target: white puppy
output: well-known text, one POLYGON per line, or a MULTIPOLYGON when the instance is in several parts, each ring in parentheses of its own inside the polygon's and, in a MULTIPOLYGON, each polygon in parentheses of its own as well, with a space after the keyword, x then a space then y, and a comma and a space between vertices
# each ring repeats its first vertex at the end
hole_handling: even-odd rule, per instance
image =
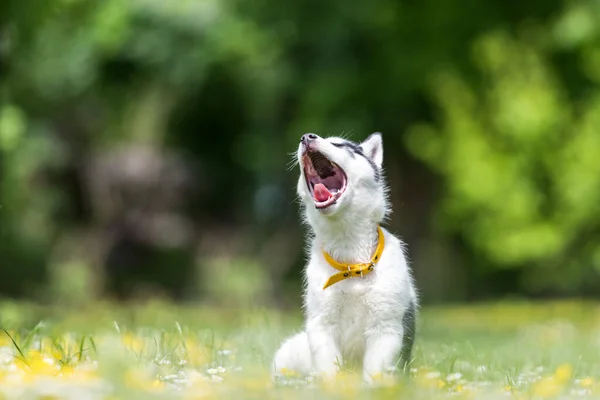
POLYGON ((297 156, 301 169, 297 190, 304 207, 306 221, 313 233, 309 261, 304 272, 305 284, 304 302, 306 321, 305 330, 287 339, 276 353, 272 367, 275 376, 286 370, 308 375, 315 374, 326 379, 334 378, 340 366, 348 363, 361 365, 364 379, 370 383, 388 373, 403 369, 410 360, 415 334, 417 297, 401 241, 380 226, 390 210, 382 171, 383 147, 381 135, 377 132, 359 144, 335 137, 322 138, 314 134, 306 134, 302 136, 297 156))

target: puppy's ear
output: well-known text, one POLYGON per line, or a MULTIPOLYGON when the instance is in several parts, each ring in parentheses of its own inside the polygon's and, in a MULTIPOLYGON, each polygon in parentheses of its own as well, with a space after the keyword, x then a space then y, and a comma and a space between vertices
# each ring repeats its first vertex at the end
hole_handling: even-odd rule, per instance
POLYGON ((383 160, 383 146, 381 133, 377 132, 372 134, 360 144, 366 156, 368 156, 375 164, 379 168, 381 168, 383 160))

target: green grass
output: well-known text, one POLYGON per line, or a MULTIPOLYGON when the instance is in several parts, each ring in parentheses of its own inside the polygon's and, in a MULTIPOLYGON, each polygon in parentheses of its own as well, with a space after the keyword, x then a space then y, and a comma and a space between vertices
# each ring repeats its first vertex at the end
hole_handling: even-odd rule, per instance
POLYGON ((0 377, 0 398, 119 398, 132 399, 169 398, 302 399, 307 398, 422 399, 449 398, 595 398, 600 394, 600 304, 572 302, 538 304, 522 303, 505 303, 429 308, 421 311, 417 341, 409 378, 375 389, 364 389, 359 374, 344 373, 334 386, 324 386, 299 377, 290 377, 276 386, 271 382, 268 372, 269 363, 281 340, 301 326, 301 315, 261 309, 246 310, 208 308, 197 306, 177 306, 159 302, 127 307, 107 304, 71 309, 16 303, 0 303, 0 377))

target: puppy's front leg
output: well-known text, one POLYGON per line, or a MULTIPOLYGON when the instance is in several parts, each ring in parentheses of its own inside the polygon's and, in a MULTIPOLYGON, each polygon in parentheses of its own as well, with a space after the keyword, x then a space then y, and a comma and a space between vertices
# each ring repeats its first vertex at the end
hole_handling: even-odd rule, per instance
POLYGON ((338 344, 335 339, 334 332, 331 326, 324 325, 318 321, 311 321, 307 326, 307 334, 314 368, 316 373, 327 380, 334 379, 339 370, 339 367, 342 363, 342 359, 338 344))
POLYGON ((364 361, 363 362, 363 378, 368 383, 372 383, 377 380, 383 378, 384 374, 394 369, 399 359, 402 346, 403 331, 397 331, 393 332, 377 331, 367 336, 364 361))

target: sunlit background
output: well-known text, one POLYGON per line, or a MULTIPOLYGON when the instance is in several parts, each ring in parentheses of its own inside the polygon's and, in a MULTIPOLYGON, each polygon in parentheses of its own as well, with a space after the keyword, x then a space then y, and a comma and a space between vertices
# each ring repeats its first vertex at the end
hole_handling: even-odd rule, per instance
POLYGON ((249 305, 297 309, 300 303, 305 237, 294 192, 299 169, 287 169, 301 134, 340 135, 359 142, 375 130, 383 133, 386 170, 394 211, 388 227, 405 240, 423 304, 514 298, 544 298, 598 296, 600 283, 600 8, 598 1, 407 1, 377 0, 362 1, 118 0, 58 0, 41 2, 2 1, 0 15, 0 297, 64 304, 82 304, 103 299, 164 299, 226 306, 249 305))

